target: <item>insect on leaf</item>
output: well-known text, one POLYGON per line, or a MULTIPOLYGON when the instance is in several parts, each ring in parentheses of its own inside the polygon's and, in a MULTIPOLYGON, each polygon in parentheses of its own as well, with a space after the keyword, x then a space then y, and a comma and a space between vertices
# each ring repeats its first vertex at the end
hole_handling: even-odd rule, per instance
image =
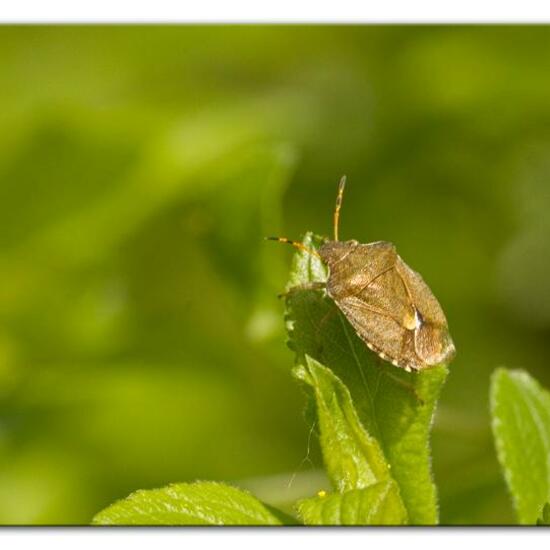
MULTIPOLYGON (((333 302, 320 291, 291 288, 327 280, 327 270, 318 258, 304 251, 298 251, 295 255, 289 282, 286 303, 286 317, 290 348, 295 352, 297 365, 307 367, 307 356, 329 369, 348 389, 359 419, 368 434, 377 440, 386 460, 391 466, 391 476, 397 481, 411 524, 435 524, 438 520, 437 495, 431 472, 429 438, 436 402, 448 371, 444 365, 410 373, 383 361, 368 348, 333 302)), ((302 243, 307 247, 318 248, 322 240, 308 232, 302 243)))

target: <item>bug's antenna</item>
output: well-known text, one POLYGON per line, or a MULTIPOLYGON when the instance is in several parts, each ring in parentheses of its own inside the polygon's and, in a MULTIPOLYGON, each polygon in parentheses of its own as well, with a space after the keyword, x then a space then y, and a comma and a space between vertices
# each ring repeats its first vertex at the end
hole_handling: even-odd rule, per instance
POLYGON ((336 200, 336 204, 334 214, 334 240, 338 242, 338 233, 340 212, 342 201, 343 194, 346 181, 346 176, 344 175, 340 180, 338 188, 338 191, 336 200))
POLYGON ((271 240, 289 244, 299 250, 306 252, 315 256, 320 259, 321 258, 318 252, 315 250, 307 247, 301 243, 284 237, 266 237, 265 240, 271 240))

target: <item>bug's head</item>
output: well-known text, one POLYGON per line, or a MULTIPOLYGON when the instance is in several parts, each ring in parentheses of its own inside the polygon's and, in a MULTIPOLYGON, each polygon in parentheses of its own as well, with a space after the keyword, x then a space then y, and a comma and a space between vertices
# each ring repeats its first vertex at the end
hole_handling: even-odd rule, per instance
POLYGON ((342 259, 351 252, 349 251, 357 246, 358 242, 354 240, 348 241, 327 241, 320 247, 318 251, 322 261, 328 265, 329 267, 342 259))

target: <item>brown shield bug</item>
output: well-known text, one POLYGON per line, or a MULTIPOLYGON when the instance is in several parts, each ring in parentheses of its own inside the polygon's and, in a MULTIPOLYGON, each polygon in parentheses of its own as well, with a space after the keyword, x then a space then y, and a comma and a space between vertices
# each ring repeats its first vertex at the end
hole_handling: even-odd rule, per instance
POLYGON ((345 176, 340 180, 334 214, 334 240, 327 239, 318 250, 309 249, 301 243, 280 237, 268 237, 268 239, 286 243, 316 256, 328 267, 329 276, 326 282, 296 288, 322 289, 333 301, 368 347, 385 360, 408 371, 425 369, 436 365, 449 363, 455 354, 455 349, 442 308, 420 275, 414 271, 400 258, 393 243, 382 241, 362 244, 355 240, 339 241, 338 234, 340 209, 346 180, 345 176))

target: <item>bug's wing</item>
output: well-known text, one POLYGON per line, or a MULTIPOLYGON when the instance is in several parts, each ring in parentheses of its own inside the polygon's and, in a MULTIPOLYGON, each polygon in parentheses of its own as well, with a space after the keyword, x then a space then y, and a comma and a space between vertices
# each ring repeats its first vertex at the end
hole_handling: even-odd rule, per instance
POLYGON ((414 332, 406 329, 395 317, 384 310, 379 310, 357 296, 350 296, 336 303, 363 341, 374 351, 384 359, 388 360, 397 366, 414 369, 419 369, 424 366, 415 352, 414 337, 414 332))
POLYGON ((454 356, 455 349, 449 334, 446 320, 441 307, 420 275, 409 268, 397 254, 393 245, 385 241, 363 245, 347 246, 340 244, 339 254, 333 258, 330 264, 330 275, 327 287, 329 294, 367 345, 381 356, 399 366, 417 370, 448 361, 454 356))
POLYGON ((414 336, 414 344, 415 350, 420 359, 427 365, 431 366, 449 362, 455 354, 455 348, 446 326, 444 327, 436 325, 430 322, 426 322, 415 331, 414 336))
POLYGON ((428 286, 424 281, 420 274, 411 269, 398 255, 395 264, 396 269, 406 286, 415 306, 422 315, 424 319, 438 325, 447 326, 447 322, 443 311, 439 303, 428 286))
POLYGON ((415 310, 401 276, 394 268, 398 257, 393 244, 386 242, 377 242, 368 244, 359 245, 331 266, 331 274, 328 287, 329 292, 338 306, 366 344, 383 358, 403 367, 420 368, 420 362, 414 351, 414 335, 409 329, 415 327, 415 310))
POLYGON ((359 335, 369 346, 383 358, 388 360, 399 366, 418 370, 435 365, 449 362, 455 352, 443 312, 438 302, 420 276, 409 268, 397 255, 394 266, 379 267, 381 271, 361 287, 360 292, 350 296, 342 297, 337 303, 359 335), (417 322, 416 311, 420 313, 421 322, 417 322))
POLYGON ((415 349, 420 359, 428 365, 435 365, 449 362, 455 354, 455 348, 449 333, 447 322, 443 311, 439 303, 427 285, 419 274, 411 269, 401 258, 397 256, 396 270, 401 277, 416 308, 422 316, 422 323, 415 331, 415 349))

